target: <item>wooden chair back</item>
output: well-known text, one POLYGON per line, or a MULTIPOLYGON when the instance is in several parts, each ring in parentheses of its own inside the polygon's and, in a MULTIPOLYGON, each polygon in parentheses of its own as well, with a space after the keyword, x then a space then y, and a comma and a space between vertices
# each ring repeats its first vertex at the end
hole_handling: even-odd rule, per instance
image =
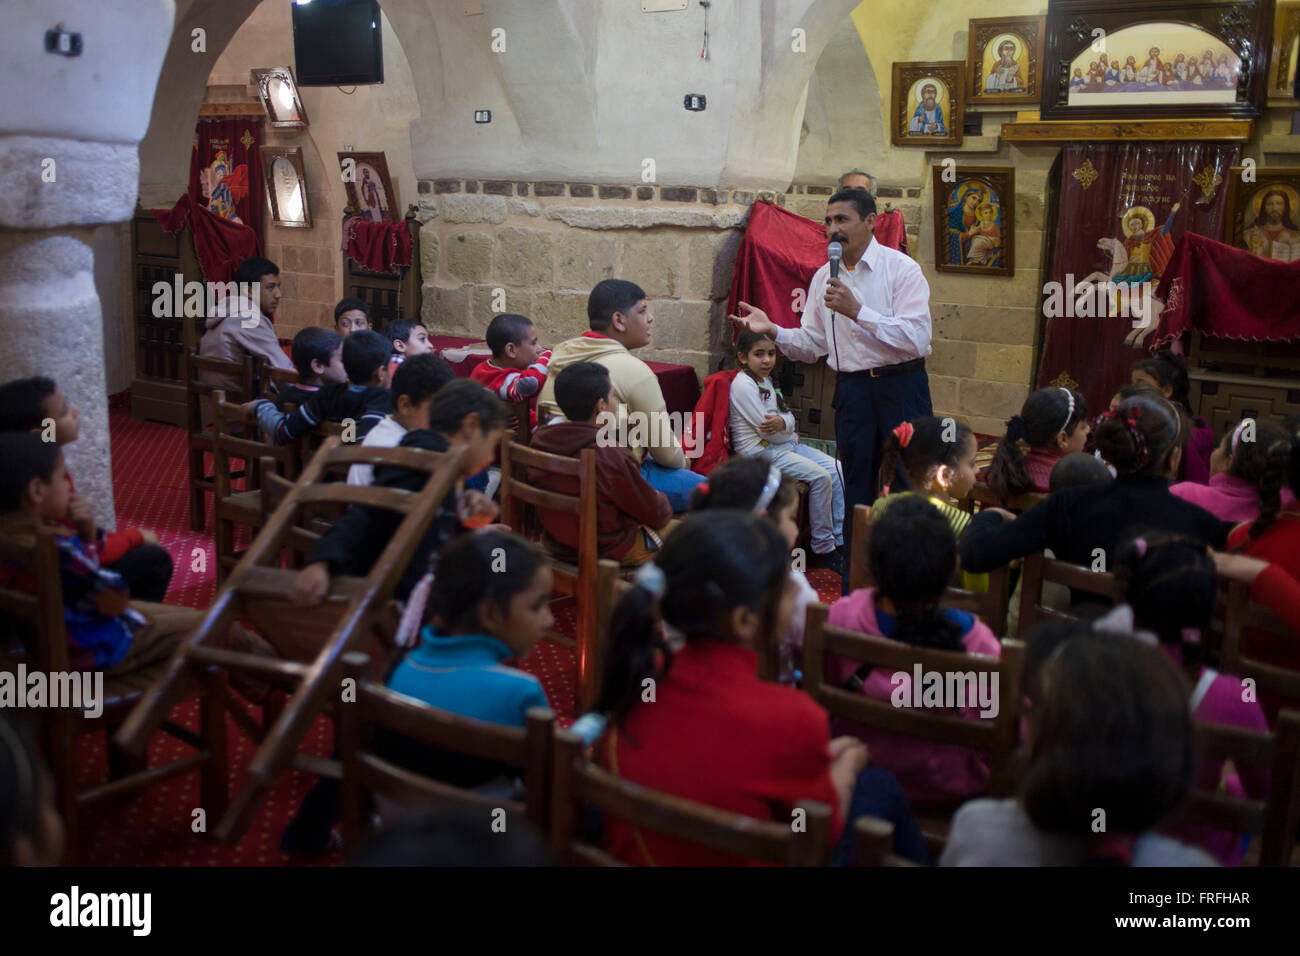
POLYGON ((273 366, 263 360, 259 360, 258 382, 260 397, 274 401, 279 394, 289 387, 298 385, 301 381, 297 369, 284 369, 273 366))
POLYGON ((1295 848, 1297 821, 1300 816, 1300 711, 1283 710, 1272 733, 1263 733, 1225 725, 1194 722, 1196 749, 1199 760, 1217 765, 1228 759, 1236 766, 1268 766, 1270 770, 1267 798, 1263 799, 1230 796, 1215 786, 1214 790, 1193 789, 1184 804, 1171 818, 1173 822, 1259 835, 1259 864, 1265 866, 1288 866, 1295 848))
POLYGON ((621 779, 591 763, 582 739, 567 731, 558 731, 555 738, 551 817, 552 849, 563 864, 621 867, 624 863, 583 838, 581 824, 585 807, 595 807, 604 815, 722 853, 750 861, 797 866, 820 866, 826 864, 830 850, 831 808, 814 801, 799 801, 795 807, 804 811, 806 829, 797 833, 789 822, 759 820, 664 793, 621 779))
POLYGON ((956 502, 957 506, 968 513, 974 514, 978 507, 999 507, 1017 514, 1023 513, 1048 496, 1046 494, 1031 492, 1005 497, 1000 495, 984 482, 976 481, 966 497, 956 502))
POLYGON ((897 856, 892 851, 894 825, 878 817, 864 816, 857 819, 854 826, 853 853, 853 865, 859 867, 908 867, 918 865, 913 862, 897 856))
MULTIPOLYGON (((169 778, 199 769, 202 805, 211 813, 223 813, 228 801, 227 783, 228 767, 224 716, 211 689, 214 682, 207 673, 178 690, 178 699, 199 698, 199 729, 197 733, 168 721, 160 727, 171 736, 194 748, 194 753, 152 768, 144 761, 129 761, 108 741, 109 781, 88 786, 78 784, 77 738, 82 734, 109 730, 142 695, 141 683, 147 681, 150 668, 123 676, 105 675, 100 702, 103 712, 90 718, 82 708, 47 706, 38 711, 43 751, 53 779, 55 802, 66 829, 67 864, 83 864, 79 822, 83 813, 169 778)), ((0 614, 7 623, 5 638, 0 644, 0 671, 16 676, 19 666, 53 676, 71 671, 57 541, 52 529, 19 528, 0 521, 0 564, 8 567, 13 577, 0 591, 0 614), (35 594, 17 586, 24 577, 35 585, 35 594)))
POLYGON ((332 437, 314 458, 243 555, 199 625, 168 662, 166 672, 129 716, 115 738, 126 751, 139 754, 151 733, 170 713, 180 681, 191 671, 217 665, 265 680, 291 683, 297 688, 272 728, 264 733, 238 705, 230 715, 249 735, 261 743, 248 768, 248 778, 214 832, 222 839, 236 840, 245 832, 262 797, 290 765, 337 777, 338 765, 294 752, 313 721, 337 692, 342 675, 342 655, 370 639, 377 655, 387 656, 384 639, 391 636, 393 617, 388 601, 440 506, 459 473, 466 450, 459 447, 442 454, 410 448, 372 449, 340 445, 332 437), (366 577, 335 576, 322 603, 311 607, 300 607, 294 600, 295 571, 279 567, 281 550, 303 507, 319 504, 357 504, 392 511, 403 517, 366 577), (321 482, 326 466, 364 460, 401 466, 428 475, 420 491, 321 482), (279 654, 278 659, 214 648, 210 643, 236 619, 248 618, 279 654))
POLYGON ((1300 636, 1293 632, 1268 609, 1251 601, 1249 585, 1238 581, 1229 582, 1227 590, 1227 603, 1220 660, 1223 671, 1240 677, 1254 679, 1258 689, 1292 704, 1300 704, 1300 672, 1261 660, 1247 654, 1243 648, 1247 631, 1257 631, 1277 637, 1288 643, 1299 641, 1300 636))
POLYGON ((1095 572, 1079 565, 1048 557, 1042 553, 1026 556, 1022 566, 1019 626, 1021 635, 1027 635, 1040 620, 1075 620, 1074 615, 1058 611, 1043 605, 1043 583, 1054 583, 1070 588, 1073 593, 1081 592, 1098 597, 1102 603, 1113 604, 1123 600, 1123 589, 1113 572, 1095 572))
POLYGON ((1012 765, 1018 742, 1024 645, 1016 640, 1003 640, 1001 658, 989 658, 958 652, 917 647, 827 624, 828 605, 817 603, 808 607, 803 659, 804 691, 834 716, 875 728, 936 743, 955 744, 991 754, 990 793, 998 797, 1012 791, 1012 765), (996 679, 998 712, 991 718, 970 720, 950 711, 938 712, 924 708, 896 707, 888 700, 879 700, 826 682, 826 654, 833 654, 860 663, 912 675, 918 666, 925 673, 973 675, 976 687, 982 682, 991 687, 996 679))
MULTIPOLYGON (((1006 635, 1011 586, 1009 568, 1004 567, 988 573, 988 591, 978 592, 959 587, 959 578, 944 593, 941 605, 974 613, 999 637, 1006 635)), ((872 532, 871 507, 860 504, 854 507, 853 519, 852 552, 850 556, 850 588, 854 590, 874 586, 875 582, 869 566, 869 551, 872 532)))
POLYGON ((253 399, 258 360, 247 354, 241 361, 235 362, 201 356, 186 349, 181 353, 181 379, 186 391, 185 416, 187 435, 188 498, 191 529, 197 531, 206 529, 205 494, 213 491, 213 479, 205 468, 204 453, 211 451, 211 433, 204 419, 205 397, 216 388, 223 388, 232 401, 247 401, 253 399), (212 383, 213 376, 235 382, 235 387, 212 383))
POLYGON ((486 826, 494 809, 505 810, 507 830, 526 821, 543 833, 549 825, 548 801, 550 794, 551 750, 555 720, 554 712, 543 707, 528 710, 526 728, 502 726, 448 712, 390 690, 363 677, 370 667, 365 655, 353 652, 345 656, 345 664, 357 674, 356 701, 340 710, 340 736, 342 767, 342 821, 345 845, 354 848, 362 843, 372 811, 371 798, 376 794, 402 804, 448 804, 483 808, 486 826), (437 781, 386 759, 375 747, 375 731, 381 728, 446 751, 520 769, 525 791, 522 803, 437 781))
POLYGON ((552 556, 550 562, 557 592, 575 597, 577 605, 577 705, 580 713, 592 702, 602 662, 596 623, 598 548, 597 542, 596 469, 594 449, 585 449, 578 458, 550 454, 523 446, 508 436, 503 437, 500 456, 502 472, 501 495, 502 521, 512 528, 526 530, 534 523, 542 524, 545 512, 574 517, 578 527, 577 563, 562 561, 552 556), (573 494, 552 491, 537 482, 547 478, 565 479, 577 486, 573 494))
POLYGON ((509 417, 513 419, 515 423, 514 440, 523 445, 528 445, 531 439, 532 429, 531 417, 532 413, 532 399, 526 399, 517 402, 509 403, 509 417))
POLYGON ((246 424, 241 405, 227 401, 224 390, 213 390, 209 396, 210 417, 212 424, 212 443, 215 514, 215 544, 218 582, 222 581, 228 569, 239 561, 234 548, 234 526, 238 524, 250 528, 260 527, 263 522, 262 487, 271 475, 278 475, 290 482, 297 479, 301 454, 297 443, 282 445, 260 440, 259 429, 253 428, 249 437, 244 434, 246 424), (245 483, 243 489, 236 491, 233 486, 234 474, 243 474, 245 483), (242 460, 244 467, 237 471, 231 468, 231 460, 242 460))

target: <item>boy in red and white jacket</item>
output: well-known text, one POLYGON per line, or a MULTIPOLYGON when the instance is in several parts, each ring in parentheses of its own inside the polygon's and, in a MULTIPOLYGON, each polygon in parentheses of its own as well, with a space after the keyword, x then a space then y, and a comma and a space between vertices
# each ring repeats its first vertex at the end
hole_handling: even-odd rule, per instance
POLYGON ((492 352, 492 358, 477 365, 471 372, 471 378, 489 388, 503 401, 511 403, 530 400, 530 418, 532 426, 536 426, 536 405, 535 398, 546 381, 551 350, 540 347, 534 323, 525 316, 514 314, 500 314, 493 318, 486 331, 485 340, 492 352))
MULTIPOLYGON (((71 493, 67 515, 62 523, 79 534, 84 544, 82 549, 102 565, 111 569, 123 578, 134 598, 155 603, 162 603, 173 571, 173 560, 152 532, 134 528, 123 528, 110 533, 96 527, 91 502, 76 494, 70 472, 67 481, 71 493)), ((53 380, 44 376, 11 381, 0 386, 0 432, 34 431, 62 446, 75 442, 79 436, 79 410, 71 403, 53 380)))

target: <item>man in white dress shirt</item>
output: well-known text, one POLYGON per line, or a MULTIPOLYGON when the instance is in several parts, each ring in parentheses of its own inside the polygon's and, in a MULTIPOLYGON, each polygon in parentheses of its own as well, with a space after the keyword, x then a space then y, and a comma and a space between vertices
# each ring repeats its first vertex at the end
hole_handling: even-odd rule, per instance
POLYGON ((932 352, 928 284, 918 264, 904 253, 880 245, 871 237, 876 218, 875 200, 865 190, 842 190, 829 198, 825 223, 828 239, 839 234, 844 249, 839 278, 831 279, 829 263, 820 267, 811 280, 799 329, 778 328, 763 311, 741 301, 732 323, 772 337, 783 354, 794 360, 810 363, 825 357, 837 376, 833 403, 838 457, 844 468, 844 588, 847 592, 853 506, 871 503, 876 498, 882 446, 892 430, 900 424, 933 413, 924 359, 932 352))

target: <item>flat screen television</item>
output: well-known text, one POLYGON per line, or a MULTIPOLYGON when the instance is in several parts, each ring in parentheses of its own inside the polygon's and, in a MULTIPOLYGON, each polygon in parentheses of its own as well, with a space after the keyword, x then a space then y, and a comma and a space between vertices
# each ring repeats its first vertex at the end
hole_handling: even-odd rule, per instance
POLYGON ((300 0, 291 7, 295 55, 295 75, 299 86, 343 86, 383 83, 382 33, 379 0, 300 0))

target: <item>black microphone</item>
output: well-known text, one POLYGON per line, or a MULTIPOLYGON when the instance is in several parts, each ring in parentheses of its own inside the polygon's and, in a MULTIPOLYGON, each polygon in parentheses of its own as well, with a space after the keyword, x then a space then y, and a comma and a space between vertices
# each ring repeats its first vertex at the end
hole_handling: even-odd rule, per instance
POLYGON ((837 233, 828 246, 828 257, 830 268, 830 277, 833 279, 838 278, 843 252, 843 246, 837 233))

